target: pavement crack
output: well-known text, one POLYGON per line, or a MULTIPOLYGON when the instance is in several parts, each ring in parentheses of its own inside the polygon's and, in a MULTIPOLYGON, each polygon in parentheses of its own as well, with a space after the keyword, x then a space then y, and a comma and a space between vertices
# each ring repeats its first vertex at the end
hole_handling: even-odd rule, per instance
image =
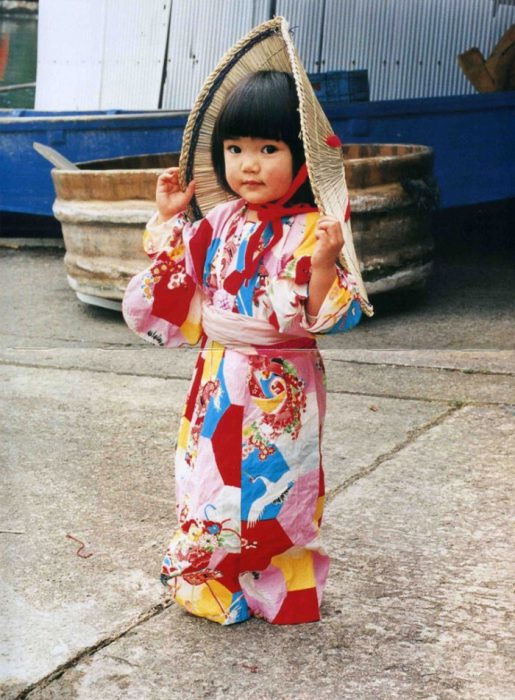
POLYGON ((327 394, 338 394, 389 399, 400 401, 413 401, 430 403, 452 404, 455 408, 459 408, 464 404, 483 407, 504 405, 506 402, 503 400, 495 400, 485 401, 473 399, 468 400, 436 397, 432 397, 417 395, 402 395, 386 392, 379 392, 375 393, 362 391, 343 390, 333 389, 327 389, 327 394))
MULTIPOLYGON (((68 670, 75 666, 86 657, 90 656, 105 647, 117 641, 125 636, 136 627, 161 613, 174 604, 174 600, 170 598, 153 606, 139 615, 122 630, 116 634, 108 636, 95 644, 87 647, 70 659, 56 668, 51 673, 25 688, 21 693, 16 696, 16 700, 22 700, 30 696, 33 691, 40 690, 46 687, 59 678, 68 670)), ((131 663, 123 659, 114 656, 111 658, 119 658, 127 663, 131 663)))
POLYGON ((464 402, 457 404, 451 405, 448 409, 429 422, 421 426, 415 428, 408 432, 406 438, 388 451, 380 455, 368 466, 354 474, 333 489, 326 493, 326 504, 328 505, 341 493, 358 481, 368 476, 375 471, 385 462, 389 461, 392 457, 417 440, 422 435, 428 432, 433 428, 442 423, 457 411, 473 402, 464 402))
MULTIPOLYGON (((73 371, 94 374, 109 374, 122 377, 133 377, 159 379, 166 381, 190 381, 192 372, 182 375, 165 375, 161 373, 130 371, 118 371, 108 368, 99 368, 70 365, 57 366, 49 364, 32 362, 18 362, 0 358, 0 366, 17 367, 32 369, 63 371, 73 371)), ((466 401, 439 397, 431 397, 420 395, 399 395, 392 392, 353 391, 348 389, 326 389, 328 395, 339 395, 389 399, 401 401, 414 401, 430 403, 459 404, 458 408, 463 403, 481 407, 497 406, 506 402, 498 400, 483 401, 472 399, 466 401)))
MULTIPOLYGON (((147 350, 148 344, 142 345, 136 345, 129 340, 125 341, 102 341, 101 343, 75 338, 64 337, 56 335, 49 336, 34 334, 24 333, 23 338, 44 341, 50 341, 54 344, 48 344, 37 346, 23 346, 19 345, 13 346, 8 346, 4 349, 15 351, 19 350, 42 351, 68 350, 72 349, 83 350, 121 349, 130 348, 147 350), (63 343, 62 345, 55 345, 56 342, 63 343)), ((0 331, 0 336, 7 337, 13 337, 14 333, 8 332, 0 331)))
POLYGON ((392 362, 375 362, 363 360, 356 360, 352 359, 324 357, 325 362, 336 362, 340 364, 365 365, 378 368, 383 367, 392 367, 402 369, 420 369, 434 371, 467 374, 475 374, 493 376, 515 376, 515 373, 507 370, 490 370, 486 368, 481 369, 473 368, 465 368, 442 366, 437 366, 425 364, 408 364, 392 362))
MULTIPOLYGON (((327 394, 337 394, 359 396, 391 399, 405 401, 416 401, 432 403, 447 403, 451 401, 451 399, 446 399, 423 396, 406 395, 402 396, 393 393, 381 392, 374 393, 363 391, 354 391, 347 389, 343 390, 335 389, 331 389, 327 388, 327 394)), ((497 402, 485 402, 489 405, 491 403, 495 405, 497 402)))
POLYGON ((73 371, 97 374, 110 374, 125 377, 144 377, 167 380, 189 380, 192 375, 169 375, 163 376, 162 374, 136 371, 126 372, 115 371, 111 369, 84 367, 76 365, 65 366, 57 367, 52 365, 33 363, 25 363, 9 361, 0 359, 0 366, 6 366, 21 367, 31 369, 36 369, 62 371, 73 371))
POLYGON ((105 658, 110 658, 114 660, 119 661, 128 665, 132 667, 140 667, 140 664, 136 664, 131 662, 124 658, 119 656, 109 654, 105 654, 105 658))

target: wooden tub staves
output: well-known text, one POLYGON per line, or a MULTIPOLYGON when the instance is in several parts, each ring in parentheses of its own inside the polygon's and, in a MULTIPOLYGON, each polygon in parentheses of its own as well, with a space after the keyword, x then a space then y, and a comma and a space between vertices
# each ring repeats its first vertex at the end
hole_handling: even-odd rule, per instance
POLYGON ((402 288, 413 288, 423 286, 432 268, 434 242, 431 229, 432 216, 431 211, 436 207, 438 198, 436 182, 433 177, 433 149, 418 145, 378 144, 351 144, 343 147, 347 185, 350 193, 352 215, 351 220, 356 249, 361 262, 363 279, 370 295, 402 288))
MULTIPOLYGON (((162 169, 178 164, 177 153, 136 156, 80 164, 80 171, 53 170, 52 174, 56 195, 54 214, 61 223, 66 250, 65 263, 69 282, 81 301, 118 309, 129 278, 149 264, 141 246, 143 228, 153 211, 156 180, 162 169)), ((432 150, 422 145, 351 144, 343 147, 352 212, 352 225, 364 281, 370 294, 423 285, 431 269, 433 245, 430 210, 436 203, 436 187, 432 178, 432 150)))
POLYGON ((145 225, 155 209, 155 191, 157 178, 164 168, 178 165, 178 153, 168 153, 126 157, 78 164, 80 170, 51 170, 56 196, 52 211, 61 224, 66 251, 64 261, 69 283, 81 301, 108 308, 121 309, 121 300, 129 279, 148 264, 148 258, 142 248, 142 236, 145 225))

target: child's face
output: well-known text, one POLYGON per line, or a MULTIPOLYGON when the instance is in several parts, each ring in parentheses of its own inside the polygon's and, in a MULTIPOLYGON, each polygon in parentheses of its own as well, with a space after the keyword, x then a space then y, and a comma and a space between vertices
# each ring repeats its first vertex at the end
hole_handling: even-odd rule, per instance
POLYGON ((240 137, 224 140, 224 151, 225 173, 227 182, 233 191, 248 202, 254 204, 264 204, 278 199, 287 193, 293 178, 293 162, 291 150, 285 142, 267 139, 248 137, 240 137))

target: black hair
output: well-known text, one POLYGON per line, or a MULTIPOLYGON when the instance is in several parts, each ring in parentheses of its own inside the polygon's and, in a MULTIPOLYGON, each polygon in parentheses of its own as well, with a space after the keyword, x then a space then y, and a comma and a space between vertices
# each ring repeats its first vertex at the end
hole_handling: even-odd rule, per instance
MULTIPOLYGON (((251 137, 284 141, 289 147, 292 154, 294 177, 305 160, 304 148, 300 135, 301 130, 298 99, 293 78, 289 73, 278 71, 258 71, 245 77, 236 84, 227 97, 217 117, 212 135, 211 150, 212 162, 219 185, 228 193, 235 194, 230 188, 226 180, 223 143, 224 139, 251 137)), ((308 179, 289 200, 289 204, 302 202, 314 205, 314 198, 309 181, 308 179)))

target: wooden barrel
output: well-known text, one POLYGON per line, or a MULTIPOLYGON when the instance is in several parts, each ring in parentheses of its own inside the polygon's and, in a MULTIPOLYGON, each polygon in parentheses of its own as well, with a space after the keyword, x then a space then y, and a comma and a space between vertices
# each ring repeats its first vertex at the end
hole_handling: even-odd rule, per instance
POLYGON ((155 209, 155 191, 157 178, 164 168, 178 165, 178 153, 126 157, 78 164, 80 170, 51 170, 56 197, 53 207, 54 214, 61 224, 66 251, 64 261, 70 286, 74 289, 79 299, 92 304, 118 309, 129 279, 150 262, 142 249, 142 235, 145 225, 155 209))
MULTIPOLYGON (((118 308, 128 280, 149 262, 141 247, 142 231, 153 210, 156 179, 163 168, 178 164, 178 154, 158 154, 121 158, 80 164, 80 171, 53 170, 52 174, 56 195, 54 214, 61 223, 66 250, 65 262, 69 283, 83 301, 118 308)), ((433 157, 431 148, 417 145, 351 144, 343 147, 352 212, 352 225, 357 251, 361 261, 363 278, 369 294, 423 285, 432 267, 433 239, 431 233, 431 210, 436 204, 436 186, 432 177, 433 157)))
POLYGON ((351 220, 354 240, 361 265, 363 280, 370 295, 396 289, 423 286, 432 268, 434 242, 431 229, 431 212, 437 204, 438 196, 436 182, 433 177, 433 153, 431 148, 419 145, 379 144, 350 144, 343 147, 347 185, 349 189, 352 215, 351 220))

